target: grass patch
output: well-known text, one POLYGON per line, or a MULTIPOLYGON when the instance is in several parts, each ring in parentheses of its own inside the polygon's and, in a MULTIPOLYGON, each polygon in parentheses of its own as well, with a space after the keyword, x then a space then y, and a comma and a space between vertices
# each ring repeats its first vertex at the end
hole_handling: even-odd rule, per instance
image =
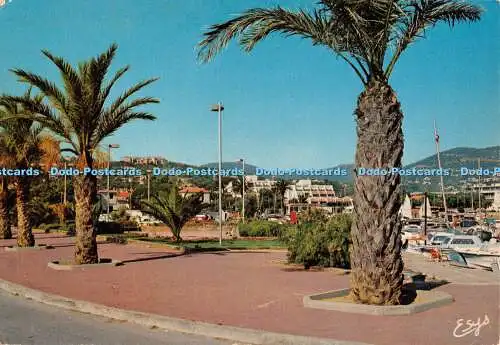
POLYGON ((199 251, 208 251, 231 250, 247 250, 270 249, 285 249, 286 245, 278 239, 264 239, 254 240, 246 239, 224 240, 222 242, 222 246, 220 246, 218 240, 199 240, 176 242, 170 239, 160 238, 153 238, 149 239, 140 239, 141 242, 147 242, 160 244, 164 244, 183 247, 190 250, 199 251))

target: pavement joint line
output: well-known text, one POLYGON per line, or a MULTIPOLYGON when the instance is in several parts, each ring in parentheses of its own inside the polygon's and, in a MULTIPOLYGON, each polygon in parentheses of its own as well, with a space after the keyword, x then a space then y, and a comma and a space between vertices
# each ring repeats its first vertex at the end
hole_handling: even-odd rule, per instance
POLYGON ((209 337, 259 345, 374 345, 365 343, 330 339, 271 332, 238 327, 212 324, 198 321, 193 321, 130 310, 125 310, 85 301, 73 299, 29 288, 4 280, 0 278, 0 289, 8 293, 48 305, 68 310, 129 322, 148 327, 157 327, 161 329, 209 337))

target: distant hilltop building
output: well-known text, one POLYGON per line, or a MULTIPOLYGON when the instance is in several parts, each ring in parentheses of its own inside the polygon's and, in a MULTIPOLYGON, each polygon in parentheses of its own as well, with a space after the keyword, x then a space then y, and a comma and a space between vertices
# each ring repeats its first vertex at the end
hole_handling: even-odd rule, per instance
POLYGON ((126 163, 133 164, 138 164, 143 165, 147 164, 160 165, 167 163, 167 159, 163 157, 159 156, 124 156, 126 157, 122 157, 121 161, 126 163))

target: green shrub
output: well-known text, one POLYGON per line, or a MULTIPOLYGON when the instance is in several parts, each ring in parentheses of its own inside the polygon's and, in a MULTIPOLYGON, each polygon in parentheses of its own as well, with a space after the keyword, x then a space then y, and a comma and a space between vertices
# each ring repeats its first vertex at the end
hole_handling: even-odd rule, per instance
POLYGON ((257 220, 246 223, 240 223, 238 226, 238 232, 241 237, 279 237, 282 231, 286 226, 275 222, 260 220, 257 220))
POLYGON ((280 236, 280 239, 286 243, 288 247, 288 261, 291 263, 303 264, 306 269, 312 266, 333 267, 350 268, 349 249, 351 241, 350 237, 351 219, 349 215, 340 215, 334 217, 328 221, 305 222, 295 227, 288 227, 286 232, 280 236))
POLYGON ((97 225, 97 234, 120 234, 124 232, 123 228, 121 224, 117 222, 98 222, 97 225))
POLYGON ((45 233, 49 233, 52 231, 59 231, 64 225, 65 224, 55 223, 52 223, 48 224, 42 224, 38 227, 42 230, 44 230, 45 233))
POLYGON ((76 234, 76 228, 74 222, 68 222, 65 227, 66 235, 69 236, 75 236, 76 234))

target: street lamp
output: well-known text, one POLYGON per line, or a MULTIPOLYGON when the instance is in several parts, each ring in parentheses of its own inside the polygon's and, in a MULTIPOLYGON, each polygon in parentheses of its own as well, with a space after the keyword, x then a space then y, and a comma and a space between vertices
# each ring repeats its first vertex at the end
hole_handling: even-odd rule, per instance
POLYGON ((149 203, 150 200, 150 179, 152 170, 151 169, 147 169, 147 199, 149 203))
POLYGON ((108 147, 108 160, 107 185, 107 221, 109 221, 110 203, 110 173, 109 173, 111 162, 111 149, 117 148, 121 147, 117 144, 109 144, 108 147))
POLYGON ((240 161, 242 164, 243 175, 242 178, 242 218, 243 224, 245 221, 245 161, 244 159, 240 159, 240 161))
POLYGON ((219 240, 219 244, 222 245, 222 181, 221 177, 222 163, 222 112, 224 108, 221 101, 220 103, 211 106, 211 111, 218 113, 218 153, 219 157, 218 170, 218 174, 219 196, 219 233, 220 231, 219 240))

